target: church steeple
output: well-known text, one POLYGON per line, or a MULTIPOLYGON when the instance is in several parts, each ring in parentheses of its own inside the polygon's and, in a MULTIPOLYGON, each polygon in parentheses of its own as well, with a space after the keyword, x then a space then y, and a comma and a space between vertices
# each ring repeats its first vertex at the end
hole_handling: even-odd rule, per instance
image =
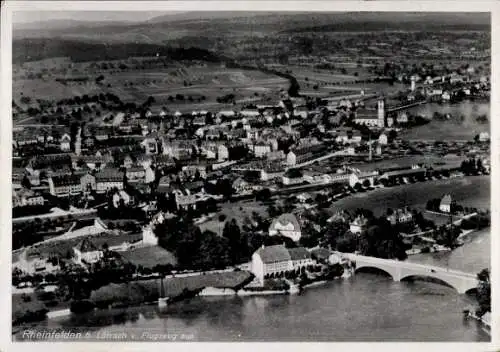
POLYGON ((385 98, 382 94, 378 99, 377 104, 377 111, 378 127, 381 128, 385 127, 385 98))

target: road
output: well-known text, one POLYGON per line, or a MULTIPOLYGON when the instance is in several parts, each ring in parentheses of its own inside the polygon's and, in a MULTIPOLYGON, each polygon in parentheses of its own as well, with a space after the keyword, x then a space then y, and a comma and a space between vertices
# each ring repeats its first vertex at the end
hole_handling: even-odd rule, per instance
POLYGON ((97 209, 87 209, 89 210, 84 210, 72 212, 66 211, 49 213, 47 214, 34 215, 16 218, 13 218, 12 221, 14 223, 19 223, 36 219, 36 218, 43 219, 47 219, 61 217, 69 216, 76 217, 85 217, 83 216, 91 215, 97 213, 97 209))

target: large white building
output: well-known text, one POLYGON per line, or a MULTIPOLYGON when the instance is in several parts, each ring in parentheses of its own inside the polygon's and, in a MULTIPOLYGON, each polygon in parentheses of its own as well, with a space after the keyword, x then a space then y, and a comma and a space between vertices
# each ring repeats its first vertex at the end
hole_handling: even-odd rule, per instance
POLYGON ((301 236, 301 230, 300 225, 297 219, 294 215, 290 213, 286 213, 281 215, 272 222, 269 231, 269 236, 281 235, 289 238, 296 242, 300 240, 301 236))
POLYGON ((258 280, 262 283, 264 278, 278 274, 283 274, 287 272, 298 271, 314 263, 309 252, 304 247, 292 248, 287 248, 282 245, 275 245, 259 248, 252 256, 252 272, 258 280))
POLYGON ((50 194, 59 197, 64 197, 77 195, 82 192, 82 184, 81 186, 80 178, 74 175, 63 175, 57 176, 49 177, 48 181, 50 194))

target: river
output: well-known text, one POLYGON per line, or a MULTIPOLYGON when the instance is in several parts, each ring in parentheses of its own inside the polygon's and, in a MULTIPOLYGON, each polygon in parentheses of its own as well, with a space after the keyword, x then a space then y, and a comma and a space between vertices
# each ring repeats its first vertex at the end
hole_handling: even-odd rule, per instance
MULTIPOLYGON (((474 321, 463 321, 462 309, 475 304, 471 297, 457 294, 452 288, 428 282, 395 282, 387 276, 369 273, 359 273, 350 279, 333 281, 321 286, 308 289, 299 296, 223 297, 197 297, 187 302, 176 303, 168 307, 166 311, 159 311, 156 305, 93 313, 89 315, 45 321, 46 328, 90 329, 102 339, 110 333, 127 332, 129 338, 141 339, 145 333, 150 341, 157 334, 169 334, 172 339, 182 340, 179 334, 184 334, 184 340, 207 341, 442 341, 489 341, 489 337, 474 321)), ((411 256, 408 261, 426 263, 474 273, 489 265, 490 241, 490 230, 486 229, 469 236, 464 245, 452 252, 411 256)))

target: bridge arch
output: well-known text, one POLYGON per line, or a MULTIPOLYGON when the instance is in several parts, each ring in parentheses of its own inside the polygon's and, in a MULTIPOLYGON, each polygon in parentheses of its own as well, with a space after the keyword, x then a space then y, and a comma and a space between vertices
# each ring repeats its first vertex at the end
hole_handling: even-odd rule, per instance
POLYGON ((393 279, 393 280, 397 280, 397 276, 395 272, 389 268, 385 268, 381 267, 378 265, 362 264, 364 265, 356 265, 355 269, 355 273, 360 272, 364 272, 377 273, 386 274, 384 275, 393 279))
POLYGON ((418 273, 420 274, 412 274, 402 277, 400 281, 410 281, 413 279, 422 279, 422 281, 426 281, 426 279, 430 282, 433 283, 440 284, 440 285, 455 289, 458 293, 461 289, 457 287, 445 279, 437 277, 431 274, 422 274, 418 273))
POLYGON ((437 282, 453 288, 461 295, 476 288, 478 283, 476 275, 449 269, 393 260, 370 257, 358 255, 346 254, 345 257, 351 261, 354 272, 358 271, 364 268, 370 268, 387 273, 396 281, 409 280, 413 277, 430 278, 437 282))

